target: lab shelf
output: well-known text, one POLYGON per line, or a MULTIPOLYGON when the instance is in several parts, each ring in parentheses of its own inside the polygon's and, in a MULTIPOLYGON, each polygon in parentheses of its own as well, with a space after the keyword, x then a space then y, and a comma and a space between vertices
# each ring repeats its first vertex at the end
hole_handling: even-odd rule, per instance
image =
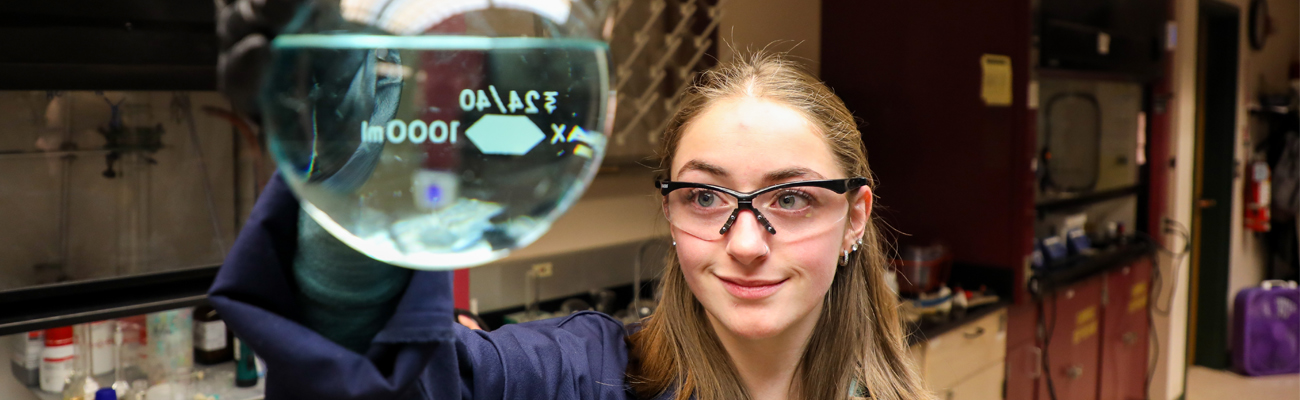
POLYGON ((48 285, 0 292, 0 335, 4 335, 141 314, 198 305, 206 302, 206 294, 220 266, 214 265, 144 275, 48 285))
POLYGON ((1150 81, 1153 77, 1137 73, 1109 71, 1047 67, 1039 67, 1034 70, 1037 74, 1038 78, 1046 78, 1084 80, 1120 82, 1127 82, 1142 83, 1150 81))
POLYGON ((1144 185, 1133 185, 1114 189, 1096 192, 1069 198, 1049 200, 1036 204, 1035 208, 1039 214, 1055 212, 1074 209, 1101 202, 1139 194, 1144 189, 1144 185))
POLYGON ((1029 292, 1037 297, 1045 295, 1108 270, 1130 264, 1134 260, 1150 256, 1154 250, 1150 243, 1143 241, 1136 241, 1132 243, 1101 251, 1093 255, 1072 257, 1062 262, 1050 264, 1047 269, 1036 271, 1029 284, 1029 292))
MULTIPOLYGON (((256 385, 244 388, 236 387, 234 383, 235 363, 232 361, 211 365, 203 365, 195 364, 195 374, 190 387, 191 393, 183 398, 188 400, 197 398, 193 394, 202 394, 206 398, 210 397, 221 400, 263 400, 265 396, 264 379, 260 379, 256 385), (201 375, 203 379, 197 379, 201 375)), ((46 392, 32 387, 32 391, 40 400, 61 400, 62 398, 60 394, 46 392)), ((102 384, 112 379, 109 373, 107 378, 100 376, 96 381, 102 384)))

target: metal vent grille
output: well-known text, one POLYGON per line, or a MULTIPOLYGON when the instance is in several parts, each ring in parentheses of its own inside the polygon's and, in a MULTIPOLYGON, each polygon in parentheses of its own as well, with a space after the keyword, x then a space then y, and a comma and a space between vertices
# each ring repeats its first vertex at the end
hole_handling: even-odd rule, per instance
POLYGON ((716 33, 725 0, 619 0, 615 10, 614 32, 611 39, 613 86, 618 95, 614 131, 608 144, 606 164, 623 164, 638 163, 652 165, 649 160, 654 154, 659 136, 676 106, 675 96, 692 82, 696 74, 716 64, 717 46, 716 33))

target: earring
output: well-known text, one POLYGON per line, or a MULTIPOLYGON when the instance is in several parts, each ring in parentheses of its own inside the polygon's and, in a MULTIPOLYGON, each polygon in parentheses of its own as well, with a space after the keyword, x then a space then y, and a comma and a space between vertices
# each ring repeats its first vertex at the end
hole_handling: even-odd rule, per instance
POLYGON ((852 253, 857 251, 859 247, 858 244, 853 244, 851 248, 852 253))
POLYGON ((672 243, 672 246, 676 247, 675 246, 677 245, 675 241, 675 239, 672 243))
POLYGON ((843 254, 843 258, 841 260, 839 264, 841 266, 847 266, 848 264, 848 260, 850 252, 846 249, 843 254))

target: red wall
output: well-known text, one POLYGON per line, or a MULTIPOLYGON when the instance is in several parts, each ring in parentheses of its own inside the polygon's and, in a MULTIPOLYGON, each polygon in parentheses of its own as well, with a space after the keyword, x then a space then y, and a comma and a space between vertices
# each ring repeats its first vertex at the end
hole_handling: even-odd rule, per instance
POLYGON ((867 2, 846 0, 824 0, 822 18, 822 77, 865 123, 861 125, 870 163, 878 178, 878 213, 892 226, 911 236, 899 238, 904 244, 910 240, 944 240, 951 246, 957 261, 1016 269, 1018 275, 1031 248, 1033 212, 1030 161, 1033 157, 1032 120, 1026 106, 1030 40, 1030 5, 1028 0, 867 2), (1014 102, 1010 107, 985 106, 980 96, 982 79, 980 60, 982 54, 1008 55, 1012 58, 1014 102))

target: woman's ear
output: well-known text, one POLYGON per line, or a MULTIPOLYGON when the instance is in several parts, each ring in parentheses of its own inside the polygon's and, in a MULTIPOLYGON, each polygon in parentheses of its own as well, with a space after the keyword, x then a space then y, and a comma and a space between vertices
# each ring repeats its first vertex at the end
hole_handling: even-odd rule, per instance
POLYGON ((851 250, 856 243, 861 239, 869 222, 870 217, 873 204, 873 194, 871 190, 868 186, 862 186, 851 199, 849 213, 849 223, 845 233, 842 249, 851 250))

